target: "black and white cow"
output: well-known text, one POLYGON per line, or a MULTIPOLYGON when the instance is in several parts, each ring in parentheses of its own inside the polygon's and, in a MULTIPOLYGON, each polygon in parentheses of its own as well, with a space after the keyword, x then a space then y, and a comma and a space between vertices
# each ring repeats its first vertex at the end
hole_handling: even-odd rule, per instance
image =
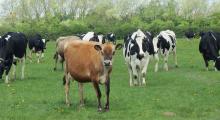
POLYGON ((220 46, 220 33, 214 32, 208 31, 210 32, 202 32, 200 33, 201 39, 199 45, 199 50, 203 57, 205 62, 206 68, 208 71, 208 63, 211 59, 212 60, 215 62, 215 70, 220 70, 220 58, 219 54, 220 46))
POLYGON ((196 33, 192 31, 187 31, 186 33, 185 31, 185 36, 189 39, 191 39, 195 37, 196 33))
POLYGON ((116 44, 116 37, 114 33, 108 33, 106 36, 108 41, 114 43, 112 44, 116 44))
POLYGON ((130 75, 130 86, 137 85, 142 85, 146 84, 145 78, 150 58, 154 51, 153 48, 152 40, 145 35, 139 28, 137 31, 125 37, 124 42, 123 54, 125 58, 125 60, 128 66, 128 70, 130 75))
POLYGON ((98 34, 98 35, 94 32, 90 32, 86 33, 83 37, 82 40, 87 41, 93 41, 101 43, 99 44, 104 44, 105 42, 105 36, 101 34, 98 34))
POLYGON ((39 34, 35 34, 35 35, 30 37, 29 40, 28 44, 29 46, 30 52, 30 56, 29 56, 32 63, 32 53, 36 53, 36 54, 38 58, 38 63, 40 63, 40 59, 44 57, 44 49, 46 49, 46 44, 48 41, 49 40, 42 39, 41 35, 39 34))
POLYGON ((25 60, 26 54, 27 43, 27 39, 25 35, 23 33, 13 32, 8 32, 8 33, 2 36, 2 38, 0 38, 0 77, 1 79, 4 72, 5 71, 6 76, 5 83, 8 83, 9 81, 9 72, 11 68, 12 64, 14 68, 13 73, 14 78, 16 78, 16 68, 17 60, 21 60, 22 62, 22 70, 21 79, 24 79, 25 60))
POLYGON ((158 70, 159 54, 158 56, 159 52, 164 58, 164 68, 167 72, 168 70, 168 61, 169 53, 172 52, 173 52, 174 59, 175 63, 176 68, 177 67, 177 63, 176 50, 176 36, 174 32, 170 30, 165 30, 167 31, 161 31, 158 36, 157 36, 154 38, 153 39, 154 52, 155 52, 154 58, 156 59, 155 70, 156 73, 158 70))

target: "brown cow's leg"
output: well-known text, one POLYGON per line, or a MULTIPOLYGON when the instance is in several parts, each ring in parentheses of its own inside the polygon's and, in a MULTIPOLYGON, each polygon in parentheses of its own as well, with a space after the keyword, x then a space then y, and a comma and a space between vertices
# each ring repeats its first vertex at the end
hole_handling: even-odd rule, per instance
POLYGON ((110 87, 110 77, 108 75, 107 80, 105 84, 106 94, 106 99, 105 110, 108 111, 109 109, 109 101, 110 87))
POLYGON ((83 92, 83 83, 78 83, 79 89, 80 102, 80 106, 84 106, 83 92))
POLYGON ((97 82, 93 82, 93 85, 96 91, 96 93, 98 100, 98 110, 99 112, 102 111, 101 100, 100 102, 101 96, 101 92, 99 86, 97 82))
POLYGON ((65 81, 66 79, 65 84, 65 88, 66 102, 67 106, 70 106, 69 95, 69 90, 70 82, 68 76, 68 74, 64 76, 65 81))

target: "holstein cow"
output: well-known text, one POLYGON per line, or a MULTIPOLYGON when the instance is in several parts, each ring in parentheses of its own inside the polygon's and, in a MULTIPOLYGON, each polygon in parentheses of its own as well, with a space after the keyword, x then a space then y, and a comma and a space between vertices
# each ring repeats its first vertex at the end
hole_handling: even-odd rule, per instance
POLYGON ((211 31, 207 32, 202 32, 200 33, 201 39, 199 45, 199 50, 203 57, 205 62, 206 68, 208 71, 208 63, 211 59, 212 60, 215 62, 215 70, 220 70, 220 58, 219 54, 220 44, 220 33, 214 32, 210 32, 211 31))
POLYGON ((36 54, 38 58, 38 63, 40 63, 40 59, 44 57, 44 49, 46 49, 46 44, 49 40, 42 39, 41 35, 39 34, 35 34, 35 35, 29 38, 29 42, 28 43, 30 51, 30 56, 29 56, 32 63, 32 53, 36 53, 36 54))
POLYGON ((25 60, 26 54, 27 40, 26 36, 22 33, 14 32, 9 32, 0 38, 0 77, 1 79, 4 72, 5 71, 6 76, 5 83, 8 83, 9 81, 9 72, 12 65, 12 63, 14 68, 13 72, 14 80, 16 77, 16 68, 17 60, 21 60, 22 62, 22 70, 21 79, 24 79, 25 60))
POLYGON ((58 69, 57 68, 57 65, 58 59, 62 65, 62 69, 63 68, 64 58, 64 48, 65 44, 68 44, 74 40, 80 40, 80 38, 76 36, 68 36, 64 37, 59 37, 56 41, 56 51, 54 57, 55 61, 55 65, 54 70, 58 69))
POLYGON ((158 70, 159 55, 157 54, 160 53, 164 58, 164 68, 167 72, 168 70, 168 61, 169 53, 172 52, 173 52, 173 54, 176 68, 179 65, 177 65, 176 48, 176 36, 174 32, 170 30, 165 30, 167 31, 161 31, 158 36, 153 39, 154 50, 155 54, 154 56, 156 60, 155 68, 155 72, 159 71, 158 70))
POLYGON ((99 44, 104 44, 105 42, 105 36, 101 34, 98 34, 98 35, 94 32, 88 32, 87 35, 86 33, 82 39, 84 41, 93 41, 101 43, 99 44))
POLYGON ((92 82, 96 92, 98 100, 98 111, 102 111, 101 102, 101 92, 99 86, 99 84, 105 84, 106 92, 106 99, 105 110, 109 110, 109 104, 110 82, 110 76, 112 69, 112 65, 113 57, 115 53, 115 50, 119 50, 122 46, 121 44, 117 44, 116 46, 111 43, 99 44, 99 43, 75 40, 75 41, 65 45, 64 49, 64 56, 66 65, 65 68, 65 72, 64 81, 66 97, 66 104, 68 105, 70 104, 69 97, 69 92, 70 78, 77 80, 79 84, 80 102, 82 106, 84 104, 83 99, 83 83, 88 82, 92 82))
POLYGON ((190 39, 194 38, 196 34, 194 33, 196 32, 191 31, 187 31, 186 33, 185 31, 185 36, 189 39, 190 39))
POLYGON ((151 55, 153 55, 153 47, 152 40, 139 29, 137 31, 126 37, 125 37, 123 50, 123 54, 125 58, 125 60, 128 66, 128 70, 130 75, 130 86, 137 85, 142 85, 146 84, 145 78, 148 65, 150 58, 151 55))
POLYGON ((114 33, 108 33, 107 36, 106 36, 108 41, 114 43, 112 44, 116 44, 116 37, 114 33))

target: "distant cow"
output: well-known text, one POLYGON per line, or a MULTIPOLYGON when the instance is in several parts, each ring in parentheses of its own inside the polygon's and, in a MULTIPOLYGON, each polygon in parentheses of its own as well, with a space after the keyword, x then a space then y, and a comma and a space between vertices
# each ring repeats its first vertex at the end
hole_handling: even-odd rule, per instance
POLYGON ((176 48, 176 36, 174 32, 170 30, 165 30, 167 31, 161 31, 158 36, 153 39, 154 50, 155 54, 154 56, 156 60, 155 68, 155 72, 159 71, 158 70, 158 66, 159 58, 158 53, 160 53, 164 58, 164 68, 167 72, 168 70, 168 61, 169 53, 172 52, 173 52, 173 54, 176 68, 179 65, 177 65, 176 48))
POLYGON ((107 39, 108 41, 114 43, 112 44, 116 44, 116 37, 114 33, 108 33, 107 35, 107 39))
POLYGON ((43 56, 44 58, 44 49, 46 49, 46 44, 48 41, 49 40, 42 39, 41 35, 39 34, 35 34, 35 35, 30 37, 29 40, 28 44, 29 46, 30 52, 30 56, 29 56, 32 62, 32 53, 36 53, 36 54, 38 58, 38 63, 40 63, 40 60, 43 56))
POLYGON ((98 100, 98 111, 102 110, 100 97, 101 99, 101 92, 99 86, 99 84, 105 84, 106 92, 106 99, 105 110, 109 111, 109 104, 110 82, 110 76, 112 69, 112 63, 113 57, 115 53, 115 50, 119 49, 123 46, 120 44, 116 45, 116 46, 111 43, 99 44, 100 43, 81 41, 75 40, 75 41, 65 45, 64 56, 66 65, 65 70, 64 82, 65 86, 66 100, 66 104, 68 105, 70 104, 69 97, 69 92, 70 78, 72 78, 77 81, 78 81, 79 85, 80 97, 80 103, 83 104, 83 83, 88 82, 92 82, 96 92, 98 100))
POLYGON ((146 84, 145 78, 148 66, 148 65, 151 55, 153 55, 154 49, 153 51, 153 46, 152 39, 145 34, 139 29, 137 31, 131 34, 130 34, 126 37, 125 37, 123 50, 123 54, 125 58, 125 60, 128 66, 128 70, 130 75, 130 86, 137 85, 142 85, 146 84))
POLYGON ((13 72, 14 80, 16 77, 16 69, 17 61, 20 60, 22 61, 22 70, 21 79, 24 79, 25 60, 26 54, 27 40, 26 36, 22 33, 14 32, 8 32, 8 33, 2 36, 2 38, 0 38, 0 77, 1 79, 4 72, 5 71, 6 76, 5 83, 8 83, 9 81, 9 72, 11 68, 11 67, 13 63, 14 68, 13 72))
POLYGON ((195 37, 196 33, 192 31, 187 31, 186 33, 185 31, 185 36, 189 39, 191 39, 195 37))
POLYGON ((208 71, 208 63, 211 59, 212 60, 215 62, 215 67, 216 69, 214 70, 220 70, 220 58, 219 54, 220 46, 220 33, 216 32, 213 32, 209 31, 210 32, 202 32, 200 33, 201 39, 199 45, 199 50, 203 57, 205 62, 206 68, 208 71))
POLYGON ((65 44, 69 44, 71 41, 76 40, 80 40, 80 38, 76 36, 67 36, 65 37, 59 37, 56 41, 56 51, 54 57, 55 61, 55 65, 54 70, 58 69, 57 68, 57 65, 58 59, 62 65, 62 69, 63 68, 64 58, 64 48, 65 44))
POLYGON ((82 39, 84 41, 91 41, 98 42, 102 44, 106 43, 105 42, 105 36, 101 34, 97 34, 94 32, 89 32, 85 34, 82 39))

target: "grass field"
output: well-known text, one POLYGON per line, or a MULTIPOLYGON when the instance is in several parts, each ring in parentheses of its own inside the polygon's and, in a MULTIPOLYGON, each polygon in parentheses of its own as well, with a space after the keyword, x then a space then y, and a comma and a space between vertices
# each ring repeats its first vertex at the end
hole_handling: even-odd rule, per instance
MULTIPOLYGON (((49 42, 46 52, 46 56, 41 64, 37 64, 35 58, 35 63, 30 63, 28 59, 26 65, 25 79, 20 81, 20 69, 17 70, 17 80, 13 82, 9 85, 5 84, 3 80, 0 81, 0 120, 82 120, 87 119, 91 120, 96 119, 113 119, 117 120, 121 119, 132 120, 197 120, 220 120, 220 73, 212 70, 208 71, 205 71, 204 62, 198 50, 198 46, 199 40, 187 41, 183 39, 178 39, 177 47, 177 51, 179 68, 174 68, 172 56, 169 59, 169 66, 170 70, 166 73, 162 68, 162 64, 160 64, 160 69, 158 73, 153 73, 154 61, 151 61, 147 74, 147 85, 143 87, 129 87, 129 75, 122 54, 122 50, 118 51, 115 57, 111 79, 110 107, 110 111, 106 113, 97 113, 97 101, 95 92, 91 84, 86 84, 84 89, 85 95, 85 107, 79 107, 78 86, 76 82, 72 82, 70 94, 72 105, 71 107, 67 107, 64 103, 65 98, 64 93, 64 88, 62 84, 63 71, 59 69, 57 72, 53 72, 54 62, 53 58, 55 42, 49 42)), ((102 86, 102 103, 104 106, 105 98, 104 86, 102 86)))

